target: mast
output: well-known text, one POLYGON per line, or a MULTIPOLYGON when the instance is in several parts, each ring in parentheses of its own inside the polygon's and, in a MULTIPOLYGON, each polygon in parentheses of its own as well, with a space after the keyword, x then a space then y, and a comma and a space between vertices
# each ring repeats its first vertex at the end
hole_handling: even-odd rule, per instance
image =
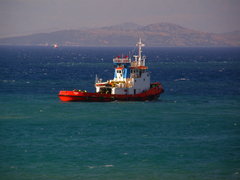
POLYGON ((138 64, 139 66, 144 65, 145 65, 145 58, 142 59, 142 47, 143 47, 146 45, 141 42, 141 38, 139 38, 139 42, 135 45, 138 46, 138 52, 139 50, 138 55, 138 64))

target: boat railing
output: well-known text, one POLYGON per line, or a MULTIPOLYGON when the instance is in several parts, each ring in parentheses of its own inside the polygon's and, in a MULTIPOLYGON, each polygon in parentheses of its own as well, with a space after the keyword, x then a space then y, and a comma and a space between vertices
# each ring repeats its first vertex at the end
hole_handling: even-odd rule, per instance
POLYGON ((113 59, 113 62, 116 63, 131 63, 131 59, 129 58, 121 58, 117 57, 113 59))
POLYGON ((111 83, 115 84, 112 86, 119 88, 131 88, 133 85, 132 80, 133 79, 129 78, 125 81, 119 82, 121 81, 115 82, 117 81, 111 83))
POLYGON ((131 61, 131 67, 137 67, 138 65, 137 61, 133 61, 132 63, 131 61))

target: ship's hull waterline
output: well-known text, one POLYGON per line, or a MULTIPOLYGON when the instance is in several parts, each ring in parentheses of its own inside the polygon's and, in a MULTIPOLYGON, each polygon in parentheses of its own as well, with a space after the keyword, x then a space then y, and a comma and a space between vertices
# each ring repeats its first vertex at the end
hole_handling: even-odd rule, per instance
POLYGON ((159 95, 165 91, 160 83, 153 83, 157 86, 151 88, 148 90, 144 92, 137 94, 133 95, 113 94, 109 94, 93 93, 77 91, 78 90, 70 91, 60 91, 58 96, 61 100, 66 102, 69 101, 76 101, 95 102, 102 102, 121 101, 149 101, 158 99, 159 95))

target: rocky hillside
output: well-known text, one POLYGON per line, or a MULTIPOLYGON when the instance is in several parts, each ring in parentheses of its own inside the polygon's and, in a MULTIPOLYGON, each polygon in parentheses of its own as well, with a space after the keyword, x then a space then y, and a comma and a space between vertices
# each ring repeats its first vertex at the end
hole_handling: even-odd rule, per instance
POLYGON ((0 45, 34 45, 49 46, 56 43, 60 46, 133 46, 140 36, 148 46, 163 47, 171 47, 176 46, 185 47, 214 46, 240 46, 240 31, 233 32, 220 34, 218 33, 208 33, 190 29, 174 24, 168 23, 164 23, 152 24, 145 26, 138 25, 133 23, 126 23, 107 27, 79 30, 65 30, 48 33, 33 34, 31 35, 18 37, 4 38, 0 39, 0 45))

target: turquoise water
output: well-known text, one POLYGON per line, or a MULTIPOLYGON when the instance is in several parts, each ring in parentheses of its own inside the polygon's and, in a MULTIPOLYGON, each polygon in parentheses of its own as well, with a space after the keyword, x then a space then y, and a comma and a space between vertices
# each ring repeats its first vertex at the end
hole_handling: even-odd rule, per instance
POLYGON ((1 47, 0 87, 0 173, 1 179, 42 179, 46 180, 61 179, 82 179, 86 180, 99 179, 111 179, 156 180, 160 179, 178 180, 183 179, 202 180, 211 180, 240 179, 240 88, 240 54, 238 48, 209 49, 181 48, 150 48, 145 50, 149 59, 148 64, 152 72, 152 81, 161 81, 165 88, 165 92, 157 101, 149 102, 71 103, 60 102, 57 96, 57 92, 62 89, 81 89, 94 90, 93 84, 96 73, 108 80, 113 75, 111 57, 116 54, 128 48, 65 48, 53 49, 33 47, 1 47))

